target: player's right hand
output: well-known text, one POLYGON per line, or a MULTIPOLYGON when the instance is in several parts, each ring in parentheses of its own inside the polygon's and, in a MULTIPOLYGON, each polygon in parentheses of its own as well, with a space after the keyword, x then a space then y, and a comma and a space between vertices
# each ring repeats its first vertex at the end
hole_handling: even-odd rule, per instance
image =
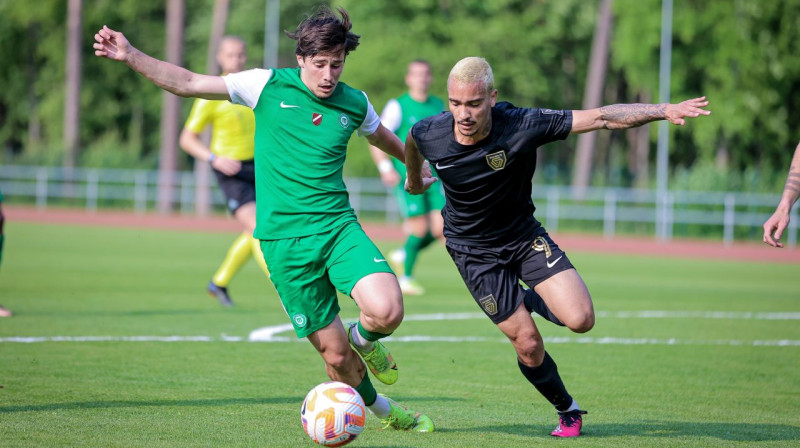
POLYGON ((764 223, 763 228, 764 231, 763 238, 764 243, 776 247, 781 248, 785 246, 780 241, 780 239, 789 222, 789 215, 778 210, 764 223))
POLYGON ((225 157, 219 157, 215 158, 211 165, 215 169, 221 172, 226 175, 231 176, 237 174, 241 169, 241 162, 238 160, 232 159, 225 157))
POLYGON ((95 42, 93 46, 96 56, 118 61, 126 61, 133 48, 122 33, 113 30, 104 25, 95 35, 95 42))
POLYGON ((422 177, 422 184, 412 184, 407 177, 405 183, 405 190, 409 193, 413 195, 418 195, 423 193, 429 189, 431 185, 437 182, 439 179, 435 177, 422 177))

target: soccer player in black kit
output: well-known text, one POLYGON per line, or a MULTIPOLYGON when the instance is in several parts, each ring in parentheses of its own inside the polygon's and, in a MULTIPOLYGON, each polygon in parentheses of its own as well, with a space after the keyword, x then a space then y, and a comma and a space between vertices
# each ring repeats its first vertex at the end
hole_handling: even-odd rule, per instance
POLYGON ((407 191, 418 195, 430 186, 429 178, 423 182, 421 171, 425 159, 435 166, 445 191, 444 228, 447 248, 472 296, 485 313, 510 340, 516 351, 521 372, 558 411, 559 423, 552 436, 578 437, 584 412, 568 392, 559 375, 556 364, 544 348, 542 337, 530 314, 533 310, 552 322, 578 333, 587 332, 594 326, 595 317, 591 298, 583 281, 564 253, 535 218, 531 194, 537 147, 552 141, 565 139, 569 134, 604 129, 624 129, 663 119, 677 125, 685 124, 684 118, 710 114, 705 97, 688 100, 678 104, 619 104, 588 110, 561 110, 518 108, 507 102, 498 103, 491 68, 483 58, 470 57, 459 61, 450 72, 447 85, 450 111, 423 120, 414 125, 406 139, 407 191), (522 288, 520 280, 531 288, 522 288))

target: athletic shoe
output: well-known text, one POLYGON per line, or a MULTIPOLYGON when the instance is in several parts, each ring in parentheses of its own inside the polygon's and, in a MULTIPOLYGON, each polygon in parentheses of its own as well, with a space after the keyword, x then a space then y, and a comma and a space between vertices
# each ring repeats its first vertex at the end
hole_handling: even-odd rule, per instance
POLYGON ((223 306, 229 307, 234 305, 229 295, 226 287, 218 286, 212 280, 207 287, 207 291, 210 296, 216 298, 220 303, 223 306))
POLYGON ((13 315, 14 314, 10 311, 12 310, 7 309, 0 305, 0 317, 12 317, 13 315))
POLYGON ((389 254, 389 263, 395 274, 399 277, 404 274, 404 266, 406 255, 405 251, 402 247, 398 249, 394 250, 389 254))
POLYGON ((425 293, 425 289, 415 280, 411 277, 403 276, 398 280, 401 290, 404 295, 421 295, 425 293))
POLYGON ((389 385, 394 384, 398 378, 398 372, 396 364, 393 360, 392 356, 380 341, 374 341, 372 351, 364 351, 354 344, 352 336, 352 331, 357 331, 356 327, 358 323, 354 322, 348 324, 347 332, 349 341, 354 350, 362 357, 368 367, 375 377, 383 383, 389 385))
POLYGON ((575 411, 559 412, 559 423, 555 430, 551 434, 552 436, 561 437, 578 437, 580 434, 580 430, 582 426, 582 415, 587 414, 587 411, 581 410, 573 410, 575 411))
POLYGON ((391 427, 398 430, 409 430, 417 432, 434 432, 434 425, 431 419, 427 416, 418 412, 409 409, 399 404, 390 398, 385 396, 390 405, 390 413, 386 418, 380 419, 384 429, 391 427))

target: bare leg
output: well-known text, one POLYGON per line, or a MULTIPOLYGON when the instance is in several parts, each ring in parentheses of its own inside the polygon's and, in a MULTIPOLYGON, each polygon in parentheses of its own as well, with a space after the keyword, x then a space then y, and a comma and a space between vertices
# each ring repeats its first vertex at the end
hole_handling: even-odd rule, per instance
POLYGON ((360 309, 360 322, 365 329, 375 333, 390 334, 401 324, 404 313, 402 295, 396 277, 389 273, 375 273, 367 276, 358 281, 351 292, 351 295, 360 309))
POLYGON ((542 298, 552 313, 565 325, 571 330, 578 333, 584 333, 590 330, 594 326, 595 318, 591 297, 582 279, 574 268, 561 272, 538 284, 534 289, 542 298))
POLYGON ((308 339, 323 358, 328 376, 331 380, 344 382, 355 388, 359 386, 366 372, 366 368, 358 355, 350 346, 345 329, 338 315, 331 324, 309 335, 308 339))

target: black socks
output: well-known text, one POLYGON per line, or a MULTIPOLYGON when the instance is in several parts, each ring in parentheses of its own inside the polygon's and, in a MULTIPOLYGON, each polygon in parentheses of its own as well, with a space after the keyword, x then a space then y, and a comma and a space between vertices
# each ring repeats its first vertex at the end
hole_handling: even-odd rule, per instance
POLYGON ((518 360, 518 364, 521 372, 536 389, 560 412, 566 411, 571 406, 573 399, 568 393, 558 373, 557 366, 549 354, 545 351, 544 361, 539 367, 529 367, 518 360))

